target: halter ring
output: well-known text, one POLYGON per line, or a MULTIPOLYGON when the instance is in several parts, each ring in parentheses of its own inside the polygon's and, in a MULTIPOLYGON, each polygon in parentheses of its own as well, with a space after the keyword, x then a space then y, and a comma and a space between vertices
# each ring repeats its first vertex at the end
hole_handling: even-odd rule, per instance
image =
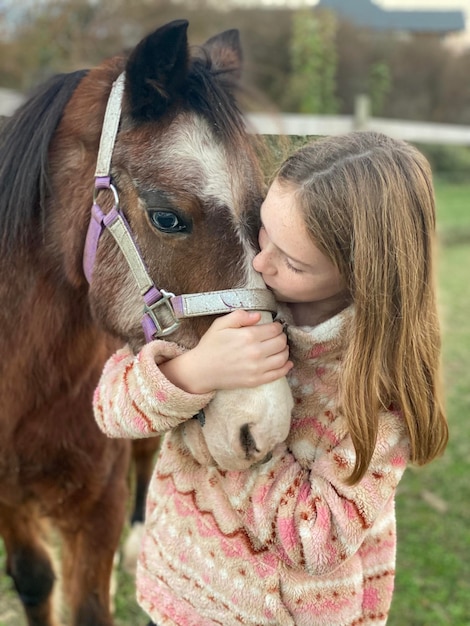
POLYGON ((112 183, 106 184, 100 184, 97 178, 93 191, 93 204, 97 204, 97 199, 99 192, 109 189, 113 193, 114 199, 114 206, 117 210, 119 207, 119 196, 118 192, 116 188, 112 183))

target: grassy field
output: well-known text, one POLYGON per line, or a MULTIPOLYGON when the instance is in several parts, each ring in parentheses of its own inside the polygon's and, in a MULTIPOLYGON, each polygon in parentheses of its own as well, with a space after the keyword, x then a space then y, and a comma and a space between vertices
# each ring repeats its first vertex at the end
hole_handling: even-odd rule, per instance
MULTIPOLYGON (((438 220, 440 237, 443 244, 440 251, 439 269, 440 302, 442 319, 446 394, 450 429, 450 442, 444 457, 424 468, 408 470, 400 485, 397 502, 398 532, 399 536, 396 587, 388 626, 470 626, 470 353, 470 294, 468 270, 470 263, 470 185, 457 186, 437 182, 438 220)), ((120 570, 118 592, 116 600, 116 626, 144 626, 148 622, 135 605, 132 579, 120 570)), ((0 626, 22 626, 26 623, 10 590, 12 586, 6 577, 0 577, 0 626)), ((3 565, 4 555, 0 545, 0 569, 3 565)))

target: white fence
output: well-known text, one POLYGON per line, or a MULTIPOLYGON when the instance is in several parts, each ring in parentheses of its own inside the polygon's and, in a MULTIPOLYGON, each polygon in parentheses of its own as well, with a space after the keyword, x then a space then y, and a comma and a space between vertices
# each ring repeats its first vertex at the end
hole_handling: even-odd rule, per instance
POLYGON ((12 114, 17 107, 21 105, 24 99, 22 95, 15 91, 8 89, 4 88, 0 88, 0 115, 7 116, 12 114))
POLYGON ((304 135, 332 135, 341 134, 357 128, 374 130, 379 131, 391 136, 413 142, 470 145, 470 126, 419 122, 378 118, 363 118, 359 124, 356 116, 330 116, 291 114, 275 114, 253 113, 248 116, 254 132, 263 134, 304 135))
MULTIPOLYGON (((356 128, 376 130, 397 138, 424 143, 433 143, 470 145, 470 126, 417 122, 368 117, 367 115, 343 116, 330 116, 308 115, 282 113, 278 114, 253 113, 248 115, 253 131, 262 134, 303 135, 330 135, 341 134, 356 128)), ((10 116, 23 100, 23 96, 11 90, 0 88, 0 115, 10 116)))

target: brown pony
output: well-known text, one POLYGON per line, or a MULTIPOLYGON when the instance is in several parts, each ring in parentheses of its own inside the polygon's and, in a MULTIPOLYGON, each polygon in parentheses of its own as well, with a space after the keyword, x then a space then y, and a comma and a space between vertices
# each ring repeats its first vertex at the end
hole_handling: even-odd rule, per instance
MULTIPOLYGON (((68 606, 69 622, 74 626, 110 626, 113 622, 109 608, 109 580, 126 513, 127 479, 131 447, 128 441, 107 439, 98 431, 91 409, 92 394, 106 358, 117 345, 127 342, 137 351, 143 344, 142 311, 150 312, 125 257, 110 233, 105 231, 98 243, 89 284, 81 264, 93 198, 105 214, 118 206, 154 285, 178 294, 261 286, 251 269, 258 213, 263 191, 262 174, 234 97, 240 71, 240 51, 237 31, 225 31, 190 53, 187 42, 187 22, 180 20, 163 26, 140 42, 127 58, 116 57, 91 70, 56 76, 41 88, 9 119, 0 136, 0 202, 2 270, 0 276, 0 530, 7 552, 7 569, 21 598, 29 626, 56 626, 51 597, 56 575, 40 532, 44 518, 52 521, 62 537, 62 582, 68 606), (114 185, 92 187, 108 97, 119 76, 123 76, 123 93, 109 175, 114 185)), ((213 318, 197 317, 175 322, 172 338, 188 348, 194 345, 213 318)), ((244 451, 259 450, 245 423, 243 433, 244 451)), ((167 300, 163 311, 172 314, 167 300)))

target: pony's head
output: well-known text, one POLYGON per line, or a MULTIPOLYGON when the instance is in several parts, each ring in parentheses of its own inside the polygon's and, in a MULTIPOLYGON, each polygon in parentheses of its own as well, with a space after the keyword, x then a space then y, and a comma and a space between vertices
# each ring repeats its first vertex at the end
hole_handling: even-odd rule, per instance
MULTIPOLYGON (((57 136, 54 158, 62 161, 62 169, 79 158, 76 145, 73 160, 59 149, 75 134, 81 132, 79 145, 83 161, 91 150, 97 151, 96 120, 87 125, 86 116, 96 112, 83 109, 103 83, 121 86, 119 112, 107 114, 100 106, 100 119, 116 116, 113 132, 104 127, 100 144, 111 142, 104 173, 96 176, 114 181, 112 188, 98 186, 94 199, 102 215, 110 215, 118 204, 123 220, 113 237, 105 231, 96 247, 88 294, 92 315, 109 333, 126 341, 136 350, 145 342, 142 328, 143 294, 136 276, 139 272, 121 244, 129 232, 149 277, 158 290, 182 294, 249 288, 265 289, 264 282, 251 266, 255 252, 259 209, 264 191, 263 176, 254 147, 236 103, 235 96, 241 69, 241 54, 237 31, 231 30, 214 37, 197 49, 190 51, 186 38, 187 22, 180 20, 164 26, 147 37, 133 50, 124 64, 113 62, 91 71, 78 87, 67 108, 57 136)), ((206 440, 215 458, 233 467, 230 458, 243 459, 242 467, 264 458, 273 445, 286 437, 290 420, 290 394, 279 383, 259 390, 219 393, 214 404, 216 414, 230 412, 222 422, 211 418, 215 410, 208 409, 209 420, 213 423, 206 440), (223 455, 212 445, 222 441, 224 449, 223 455), (268 417, 269 427, 259 424, 268 417)), ((208 315, 185 320, 175 328, 169 338, 191 348, 212 321, 208 315)), ((101 171, 101 144, 96 172, 101 171)))
MULTIPOLYGON (((262 175, 251 139, 246 130, 235 100, 235 93, 240 75, 241 57, 238 32, 233 30, 218 35, 190 53, 186 35, 187 23, 181 20, 166 25, 145 38, 131 53, 124 66, 125 78, 121 117, 111 161, 110 174, 119 196, 119 204, 150 275, 157 287, 178 294, 217 290, 236 287, 262 287, 262 282, 251 266, 256 240, 257 218, 264 191, 262 175)), ((141 325, 143 302, 133 275, 122 253, 109 235, 105 233, 98 246, 89 293, 89 299, 93 314, 102 326, 137 349, 144 341, 141 325)), ((70 126, 78 122, 77 116, 87 103, 87 94, 94 91, 104 80, 116 79, 116 67, 108 64, 89 73, 79 86, 66 110, 60 133, 74 133, 70 126)), ((211 321, 206 317, 183 323, 171 338, 191 348, 211 321)), ((101 192, 98 197, 106 211, 114 201, 112 194, 101 192)), ((81 148, 87 149, 85 130, 81 148)), ((96 152, 96 138, 89 144, 96 152)), ((81 120, 82 127, 87 125, 86 118, 81 120)))

